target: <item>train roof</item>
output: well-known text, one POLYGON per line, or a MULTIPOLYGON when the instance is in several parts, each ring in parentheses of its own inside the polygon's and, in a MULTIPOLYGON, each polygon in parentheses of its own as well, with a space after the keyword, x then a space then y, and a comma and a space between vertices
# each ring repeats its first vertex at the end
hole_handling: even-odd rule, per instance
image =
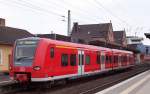
POLYGON ((129 51, 116 49, 112 49, 112 51, 118 53, 123 53, 121 52, 125 53, 128 53, 133 54, 133 52, 129 51))
POLYGON ((98 46, 91 45, 81 44, 69 42, 62 41, 58 40, 60 41, 46 38, 32 37, 27 37, 29 38, 17 39, 20 40, 43 40, 48 42, 49 43, 56 45, 64 46, 77 48, 78 49, 82 48, 87 49, 92 49, 96 51, 99 50, 106 52, 104 51, 114 51, 118 53, 123 53, 121 52, 127 53, 131 53, 132 55, 132 52, 130 51, 121 50, 117 49, 112 49, 98 46))
POLYGON ((40 38, 42 39, 49 42, 54 44, 57 45, 61 45, 70 47, 74 46, 72 47, 79 48, 89 49, 98 50, 100 49, 104 51, 112 50, 109 48, 107 48, 95 46, 91 45, 81 44, 69 42, 61 41, 49 39, 44 38, 40 38))
POLYGON ((81 44, 69 42, 67 42, 55 40, 43 38, 42 39, 50 41, 52 43, 59 45, 72 46, 78 48, 92 49, 97 50, 101 49, 103 51, 111 51, 109 50, 114 51, 120 53, 125 52, 123 53, 128 53, 132 54, 132 52, 130 51, 121 50, 117 49, 112 49, 98 46, 91 45, 81 44))

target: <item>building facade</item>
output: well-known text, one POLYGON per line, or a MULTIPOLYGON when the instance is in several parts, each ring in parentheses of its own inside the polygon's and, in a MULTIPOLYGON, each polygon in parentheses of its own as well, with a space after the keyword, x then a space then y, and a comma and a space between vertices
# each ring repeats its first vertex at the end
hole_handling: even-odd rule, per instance
POLYGON ((0 72, 8 72, 9 68, 9 64, 12 51, 13 45, 16 39, 24 38, 29 37, 34 37, 34 35, 33 35, 27 31, 22 29, 13 28, 11 27, 5 26, 5 20, 0 18, 0 72))
POLYGON ((113 34, 114 32, 114 37, 115 43, 119 44, 124 47, 127 47, 127 43, 125 30, 121 30, 123 31, 114 31, 113 34))
POLYGON ((64 41, 71 42, 71 38, 72 37, 63 35, 57 34, 36 34, 37 37, 43 38, 47 38, 57 40, 64 41))
POLYGON ((141 44, 143 39, 142 37, 132 36, 127 36, 126 40, 127 38, 127 43, 128 45, 133 44, 141 44))
POLYGON ((82 43, 89 44, 90 41, 100 41, 108 43, 114 42, 113 32, 112 23, 108 23, 96 24, 90 24, 78 25, 78 23, 74 23, 74 24, 71 35, 72 41, 78 43, 82 43))

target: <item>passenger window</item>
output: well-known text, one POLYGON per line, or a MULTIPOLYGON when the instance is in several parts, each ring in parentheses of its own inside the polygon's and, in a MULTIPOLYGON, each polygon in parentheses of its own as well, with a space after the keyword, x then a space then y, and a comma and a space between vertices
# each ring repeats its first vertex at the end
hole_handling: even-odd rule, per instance
POLYGON ((115 55, 113 61, 114 59, 114 63, 116 63, 116 57, 115 55))
POLYGON ((102 65, 105 61, 105 56, 103 55, 102 54, 101 59, 102 65))
POLYGON ((89 65, 90 63, 90 56, 88 55, 86 55, 86 60, 85 64, 89 65))
POLYGON ((109 63, 109 58, 110 57, 106 56, 106 63, 109 63))
POLYGON ((121 56, 118 56, 118 61, 120 64, 121 60, 121 56))
POLYGON ((114 63, 118 63, 118 56, 116 56, 118 55, 114 56, 114 63))
POLYGON ((61 65, 63 66, 67 66, 68 64, 68 55, 66 54, 62 54, 61 59, 61 65))
POLYGON ((54 56, 54 48, 52 48, 54 47, 50 48, 50 57, 53 58, 54 56))
POLYGON ((118 63, 119 59, 118 61, 118 56, 116 56, 116 63, 118 63))
POLYGON ((97 53, 97 64, 100 64, 100 53, 97 53))
POLYGON ((112 63, 112 57, 110 55, 109 58, 110 63, 112 63))
POLYGON ((70 57, 70 64, 71 66, 75 66, 76 64, 76 54, 71 54, 70 57))

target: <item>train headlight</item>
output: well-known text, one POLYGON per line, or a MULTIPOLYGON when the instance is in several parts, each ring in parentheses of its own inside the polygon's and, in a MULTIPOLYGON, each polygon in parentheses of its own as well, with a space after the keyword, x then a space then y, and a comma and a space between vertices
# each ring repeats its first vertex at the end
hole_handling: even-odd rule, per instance
POLYGON ((34 66, 33 69, 38 71, 38 70, 42 69, 38 66, 34 66))
POLYGON ((12 67, 10 65, 9 70, 12 70, 12 67))

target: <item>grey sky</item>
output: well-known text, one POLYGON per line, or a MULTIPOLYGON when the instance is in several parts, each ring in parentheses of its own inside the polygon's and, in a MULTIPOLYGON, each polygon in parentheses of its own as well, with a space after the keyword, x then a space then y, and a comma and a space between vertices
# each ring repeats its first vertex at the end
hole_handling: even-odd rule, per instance
MULTIPOLYGON (((67 10, 70 9, 71 11, 72 18, 72 22, 79 22, 79 24, 104 23, 110 22, 111 19, 113 26, 114 30, 123 30, 125 27, 127 35, 135 35, 135 31, 137 36, 144 37, 144 32, 148 32, 150 33, 149 19, 150 15, 149 8, 150 10, 150 0, 0 0, 0 17, 6 19, 6 22, 7 26, 15 27, 25 29, 32 33, 36 34, 47 33, 51 33, 52 30, 55 33, 67 35, 67 21, 66 18, 60 16, 66 16, 67 18, 67 10), (62 20, 66 20, 66 21, 62 21, 62 20)), ((150 43, 148 39, 145 39, 144 42, 146 44, 150 43)))

